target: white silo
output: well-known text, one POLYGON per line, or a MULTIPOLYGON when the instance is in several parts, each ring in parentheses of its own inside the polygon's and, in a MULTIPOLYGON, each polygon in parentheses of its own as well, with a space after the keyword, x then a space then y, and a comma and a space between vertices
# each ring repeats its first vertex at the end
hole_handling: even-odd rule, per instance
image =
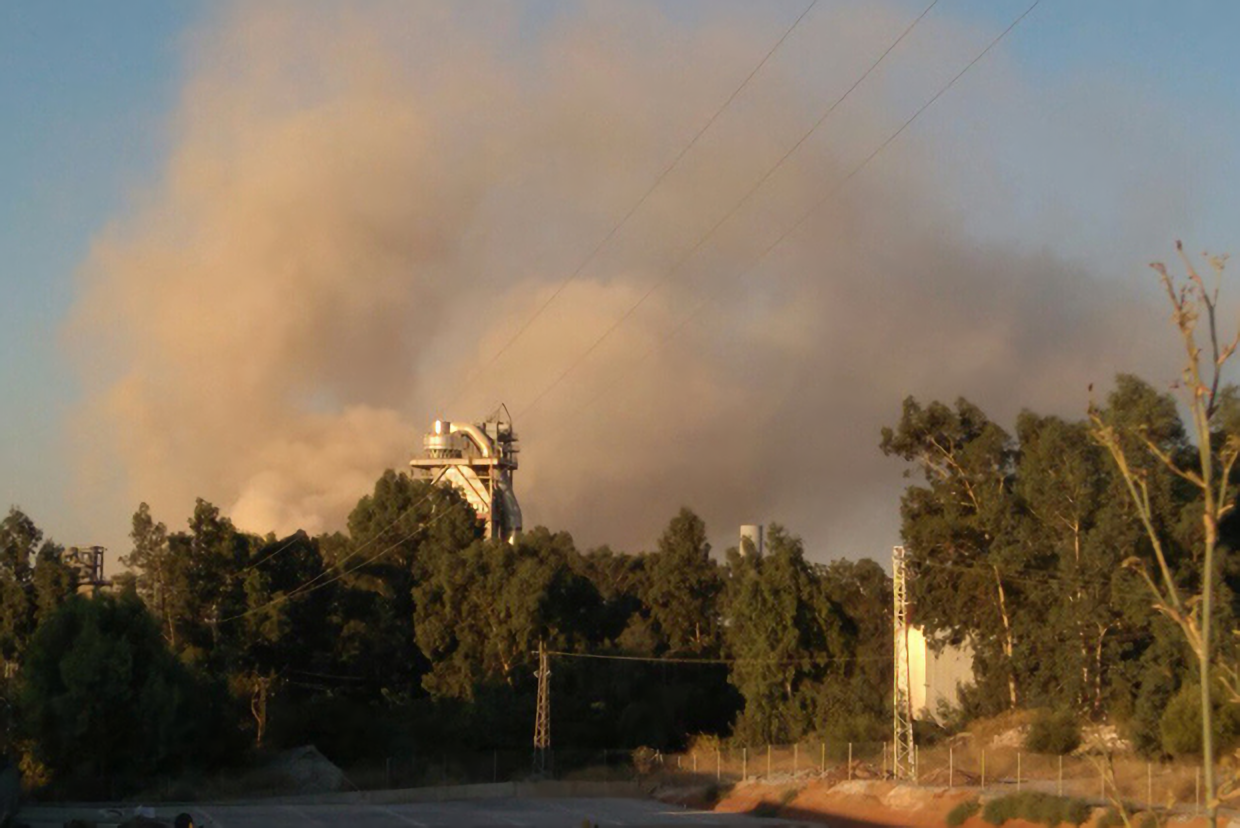
POLYGON ((752 554, 757 557, 761 557, 764 552, 764 526, 760 524, 748 524, 740 526, 740 535, 739 550, 742 556, 752 554))

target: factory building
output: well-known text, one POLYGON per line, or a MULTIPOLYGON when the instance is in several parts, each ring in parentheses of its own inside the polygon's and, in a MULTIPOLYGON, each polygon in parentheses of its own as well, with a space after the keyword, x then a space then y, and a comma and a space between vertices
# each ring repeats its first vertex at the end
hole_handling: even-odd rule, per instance
POLYGON ((515 542, 522 529, 522 516, 513 486, 513 473, 517 468, 517 440, 510 420, 497 414, 483 422, 471 424, 437 419, 424 437, 422 455, 411 460, 410 466, 414 473, 436 484, 449 485, 459 491, 485 525, 485 538, 515 542))

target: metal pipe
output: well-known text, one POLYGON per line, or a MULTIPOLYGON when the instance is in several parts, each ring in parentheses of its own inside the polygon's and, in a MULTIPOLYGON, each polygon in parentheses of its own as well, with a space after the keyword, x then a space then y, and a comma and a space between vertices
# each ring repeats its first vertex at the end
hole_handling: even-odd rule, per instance
POLYGON ((452 422, 450 425, 450 433, 456 434, 458 433, 463 434, 469 438, 477 447, 480 452, 482 457, 491 457, 493 453, 493 443, 491 439, 475 426, 468 424, 452 422))

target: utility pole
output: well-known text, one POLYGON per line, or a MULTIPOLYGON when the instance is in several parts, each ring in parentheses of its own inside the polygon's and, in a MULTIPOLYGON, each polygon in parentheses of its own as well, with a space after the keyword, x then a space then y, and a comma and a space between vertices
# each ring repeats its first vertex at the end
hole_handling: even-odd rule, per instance
POLYGON ((547 772, 551 744, 550 737, 550 707, 549 678, 550 674, 548 658, 544 641, 539 641, 539 665, 537 673, 537 705, 534 738, 533 772, 535 776, 544 776, 547 772))
POLYGON ((893 650, 894 666, 892 771, 895 780, 915 780, 915 747, 913 725, 911 683, 908 640, 909 610, 905 548, 897 545, 893 550, 893 650))

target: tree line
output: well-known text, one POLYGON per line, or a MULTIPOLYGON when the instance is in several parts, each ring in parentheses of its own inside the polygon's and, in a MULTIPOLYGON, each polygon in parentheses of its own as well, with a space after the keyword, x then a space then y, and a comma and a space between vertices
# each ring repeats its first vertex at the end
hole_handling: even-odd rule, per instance
POLYGON ((0 643, 19 670, 6 689, 14 703, 10 748, 39 779, 77 786, 108 778, 108 794, 187 767, 218 766, 262 750, 312 743, 339 764, 414 755, 449 743, 463 749, 528 749, 533 725, 538 642, 553 651, 553 743, 568 748, 681 748, 696 734, 731 736, 753 744, 790 741, 812 735, 839 740, 883 739, 890 681, 890 578, 873 560, 811 564, 800 539, 778 525, 770 526, 765 555, 712 554, 704 522, 687 507, 671 518, 651 552, 630 555, 604 547, 580 551, 569 534, 538 527, 509 544, 484 540, 475 514, 456 491, 388 470, 350 514, 345 532, 262 537, 239 531, 217 507, 200 499, 182 531, 170 531, 143 503, 133 516, 130 550, 112 591, 92 597, 77 596, 73 571, 16 508, 0 526, 3 559, 37 560, 20 583, 12 566, 0 572, 0 643))
MULTIPOLYGON (((603 547, 580 551, 569 534, 539 527, 510 544, 484 540, 475 514, 455 491, 388 470, 353 510, 343 532, 281 537, 242 533, 214 505, 199 499, 183 530, 171 531, 142 504, 134 515, 126 571, 109 593, 81 597, 65 553, 16 508, 0 524, 0 656, 20 669, 4 678, 9 747, 36 780, 108 779, 121 787, 184 767, 223 764, 262 750, 312 743, 340 764, 416 754, 446 743, 469 749, 530 747, 539 641, 553 652, 553 743, 574 748, 681 748, 698 733, 755 745, 801 740, 880 741, 888 734, 891 687, 891 578, 872 560, 811 563, 800 539, 779 525, 769 526, 765 554, 712 553, 703 521, 687 508, 672 517, 652 551, 632 555, 603 547)), ((1169 576, 1192 595, 1202 580, 1200 490, 1162 461, 1196 452, 1173 399, 1136 377, 1123 374, 1089 421, 1022 412, 1011 435, 971 402, 905 402, 898 423, 882 431, 880 449, 920 476, 901 497, 902 528, 911 573, 912 617, 935 646, 969 642, 976 680, 962 689, 959 709, 937 711, 948 727, 1020 706, 1115 722, 1148 755, 1202 751, 1192 650, 1141 582, 1143 565, 1156 565, 1148 527, 1158 534, 1169 576), (1099 424, 1155 450, 1132 454, 1152 524, 1143 527, 1122 475, 1097 437, 1099 424)), ((1240 523, 1231 515, 1219 525, 1215 627, 1234 633, 1240 613, 1240 558, 1232 554, 1240 523)), ((1225 750, 1240 736, 1240 706, 1219 692, 1218 747, 1225 750)), ((1224 388, 1217 421, 1219 446, 1240 420, 1240 397, 1224 388)), ((1218 663, 1236 665, 1236 635, 1217 643, 1218 663)))
MULTIPOLYGON (((1152 531, 1160 540, 1170 578, 1191 595, 1202 589, 1202 507, 1200 490, 1165 461, 1190 468, 1197 453, 1172 396, 1131 375, 1120 375, 1106 399, 1080 421, 1022 411, 1011 435, 970 401, 920 403, 906 398, 898 425, 883 429, 881 447, 886 454, 907 461, 922 480, 907 487, 901 501, 902 531, 908 547, 913 622, 923 626, 935 644, 970 642, 974 652, 975 684, 965 689, 960 716, 971 718, 1017 708, 1047 708, 1120 723, 1140 751, 1149 755, 1201 752, 1199 689, 1194 652, 1145 584, 1142 572, 1159 564, 1122 470, 1112 460, 1097 431, 1105 426, 1128 446, 1127 474, 1136 476, 1147 497, 1152 531)), ((1240 556, 1231 553, 1240 537, 1240 523, 1232 511, 1220 526, 1212 615, 1217 629, 1229 631, 1210 657, 1225 666, 1237 663, 1237 620, 1240 616, 1240 556)), ((1229 434, 1240 434, 1240 405, 1234 389, 1224 391, 1212 441, 1221 448, 1229 434)), ((1240 705, 1219 692, 1220 716, 1215 728, 1226 750, 1240 735, 1240 705)))

